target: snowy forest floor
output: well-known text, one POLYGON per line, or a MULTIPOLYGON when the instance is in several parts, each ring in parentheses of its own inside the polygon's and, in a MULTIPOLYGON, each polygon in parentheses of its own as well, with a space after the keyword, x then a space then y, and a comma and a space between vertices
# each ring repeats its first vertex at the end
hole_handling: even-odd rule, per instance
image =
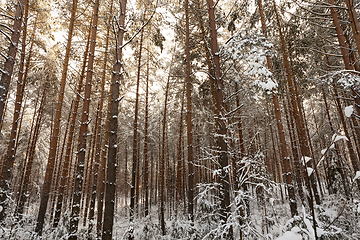
MULTIPOLYGON (((235 239, 240 239, 239 217, 234 208, 227 224, 221 224, 215 213, 209 209, 209 211, 199 210, 200 203, 199 201, 194 225, 188 220, 181 206, 178 211, 178 218, 166 214, 166 235, 162 236, 158 218, 158 209, 154 204, 148 217, 144 217, 140 208, 141 213, 131 224, 128 217, 128 209, 123 206, 124 200, 119 199, 113 234, 113 239, 127 239, 132 232, 134 239, 224 239, 223 234, 232 226, 235 239)), ((282 202, 280 199, 266 198, 262 207, 258 201, 249 200, 249 215, 243 222, 242 229, 243 239, 290 240, 315 239, 311 216, 307 208, 298 205, 299 216, 291 218, 287 201, 282 202)), ((322 240, 347 239, 360 239, 360 202, 358 197, 347 200, 340 194, 324 195, 321 206, 316 206, 317 237, 322 240)), ((23 217, 21 221, 9 218, 7 220, 7 228, 0 228, 0 238, 15 240, 43 239, 64 240, 69 238, 68 227, 68 217, 64 217, 57 228, 53 229, 50 225, 46 225, 42 238, 36 237, 33 231, 36 223, 36 211, 32 211, 23 217)), ((89 223, 85 225, 80 221, 78 239, 96 239, 94 230, 89 233, 89 223)))

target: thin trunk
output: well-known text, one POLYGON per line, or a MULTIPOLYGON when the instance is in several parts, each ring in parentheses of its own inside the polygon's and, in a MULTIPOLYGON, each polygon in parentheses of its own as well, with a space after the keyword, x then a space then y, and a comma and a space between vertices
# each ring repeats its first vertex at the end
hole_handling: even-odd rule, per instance
MULTIPOLYGON (((17 53, 21 30, 21 26, 23 22, 23 14, 27 12, 29 7, 28 0, 21 0, 17 1, 16 10, 14 17, 14 23, 12 28, 11 39, 10 45, 8 49, 8 55, 2 69, 0 69, 1 74, 2 74, 0 82, 0 125, 2 126, 3 119, 4 115, 5 106, 7 101, 7 97, 15 63, 17 53)), ((0 219, 2 222, 3 218, 0 214, 0 219)))
MULTIPOLYGON (((225 109, 223 101, 223 97, 220 64, 218 50, 217 33, 215 19, 215 6, 212 0, 208 0, 208 7, 210 28, 211 46, 211 52, 212 62, 215 74, 213 77, 214 86, 215 86, 214 93, 216 102, 215 105, 217 114, 216 119, 217 133, 218 135, 217 140, 217 144, 218 150, 220 155, 219 158, 221 169, 220 181, 221 183, 221 190, 222 194, 221 198, 221 219, 226 223, 230 213, 230 194, 229 173, 225 169, 228 165, 228 147, 226 142, 225 137, 227 133, 226 120, 222 119, 225 117, 225 109)), ((232 227, 227 234, 227 238, 233 239, 233 233, 232 227)))
POLYGON ((108 101, 107 112, 105 128, 105 133, 102 145, 99 169, 99 174, 97 182, 97 237, 101 239, 102 232, 103 220, 104 200, 105 188, 106 172, 106 168, 107 156, 109 139, 110 119, 111 99, 112 97, 111 92, 108 97, 108 101))
POLYGON ((134 114, 133 133, 133 145, 132 168, 132 175, 130 203, 130 221, 133 221, 134 216, 136 210, 138 206, 139 192, 138 188, 139 184, 139 176, 140 174, 138 170, 140 164, 138 156, 138 123, 139 101, 139 88, 140 84, 141 66, 142 49, 143 39, 143 31, 142 29, 139 44, 139 48, 138 63, 137 74, 136 91, 135 110, 134 114))
POLYGON ((111 86, 110 116, 109 123, 109 137, 107 167, 106 191, 105 196, 105 205, 102 236, 102 240, 111 240, 113 227, 115 206, 115 194, 116 186, 115 188, 116 178, 116 169, 117 137, 118 120, 117 118, 118 114, 119 98, 119 86, 123 79, 123 74, 121 74, 122 66, 122 48, 123 40, 125 29, 125 16, 127 0, 120 0, 121 10, 119 20, 119 29, 117 38, 116 61, 113 67, 113 71, 111 86))
MULTIPOLYGON (((101 151, 101 138, 102 134, 101 131, 102 111, 104 103, 105 95, 105 91, 106 73, 107 69, 108 53, 110 33, 110 23, 111 19, 109 19, 108 24, 105 43, 105 50, 103 66, 102 72, 101 91, 101 95, 97 110, 97 116, 96 121, 97 133, 95 141, 96 141, 94 165, 93 180, 92 187, 90 204, 89 219, 90 224, 88 232, 91 233, 93 226, 93 221, 95 214, 96 191, 98 184, 99 167, 100 163, 101 151)), ((110 7, 110 16, 112 16, 113 8, 113 0, 112 0, 110 7)))
POLYGON ((180 115, 179 130, 178 153, 177 151, 177 170, 176 183, 177 181, 176 190, 176 202, 175 200, 176 206, 176 214, 179 207, 180 202, 179 201, 179 196, 181 199, 182 193, 183 195, 182 187, 182 183, 181 179, 183 178, 182 171, 182 170, 184 167, 185 166, 181 163, 183 162, 181 157, 182 155, 182 142, 183 122, 184 104, 185 86, 184 84, 184 88, 182 92, 181 105, 180 115))
POLYGON ((359 167, 357 158, 352 144, 351 141, 348 129, 346 124, 345 119, 343 112, 342 107, 337 90, 337 87, 335 83, 333 88, 334 92, 334 96, 337 107, 338 112, 340 119, 344 132, 345 136, 349 139, 346 142, 349 153, 350 158, 352 166, 353 169, 355 173, 358 171, 359 171, 359 167))
POLYGON ((191 98, 192 86, 191 78, 190 73, 191 75, 190 49, 189 37, 190 33, 189 26, 189 0, 185 0, 185 7, 186 29, 185 47, 186 57, 186 88, 187 110, 186 114, 187 128, 187 146, 188 168, 189 172, 188 179, 188 212, 190 221, 194 221, 194 181, 193 158, 192 134, 191 98))
POLYGON ((81 120, 81 124, 79 133, 78 146, 78 161, 77 165, 73 198, 73 202, 71 215, 70 220, 70 240, 74 240, 77 239, 76 233, 78 228, 80 208, 81 195, 82 187, 84 179, 84 169, 86 149, 87 134, 87 130, 89 122, 88 120, 89 118, 91 89, 93 73, 94 58, 95 54, 96 40, 98 20, 98 16, 100 1, 96 0, 93 11, 93 16, 91 28, 91 36, 87 69, 86 80, 84 92, 83 111, 81 120))
MULTIPOLYGON (((64 134, 62 146, 60 154, 61 155, 57 157, 56 166, 56 170, 55 168, 53 179, 55 180, 53 184, 52 185, 51 193, 53 194, 53 198, 51 202, 51 209, 50 213, 51 213, 50 221, 53 221, 53 217, 57 214, 53 214, 57 211, 55 211, 56 197, 58 197, 60 183, 62 167, 63 167, 63 161, 62 161, 65 148, 66 144, 66 140, 68 133, 70 123, 71 115, 72 114, 69 114, 66 125, 65 133, 64 134)), ((74 100, 73 100, 70 107, 70 113, 73 108, 74 102, 74 100)))
POLYGON ((304 196, 302 178, 302 167, 300 162, 300 158, 298 150, 299 149, 297 139, 296 141, 296 136, 294 122, 292 116, 294 115, 291 106, 289 97, 287 97, 288 103, 287 105, 286 102, 285 97, 283 100, 283 104, 285 108, 285 112, 287 123, 288 130, 290 138, 291 147, 292 149, 293 161, 296 175, 296 179, 298 190, 298 192, 302 202, 304 202, 305 197, 304 196))
POLYGON ((61 174, 59 189, 56 207, 54 220, 53 227, 56 228, 59 222, 61 214, 65 193, 66 186, 68 186, 67 181, 70 176, 71 163, 72 149, 74 138, 76 119, 77 118, 83 82, 85 76, 85 72, 89 47, 91 30, 90 29, 87 41, 82 65, 82 70, 80 74, 79 81, 77 87, 76 97, 75 99, 74 106, 71 113, 71 120, 69 132, 67 139, 66 148, 63 166, 61 174))
MULTIPOLYGON (((347 70, 352 70, 353 68, 350 62, 350 54, 348 49, 346 45, 346 41, 343 30, 340 25, 340 21, 338 16, 337 9, 336 7, 331 7, 330 9, 336 31, 337 36, 344 63, 346 71, 347 70)), ((334 0, 328 0, 329 2, 332 6, 336 6, 334 0)))
POLYGON ((27 157, 27 161, 26 166, 24 173, 23 181, 21 183, 21 188, 19 191, 19 197, 20 195, 19 201, 16 207, 15 214, 21 217, 24 211, 24 207, 26 202, 27 202, 29 195, 29 186, 31 173, 35 155, 35 150, 39 135, 40 132, 41 122, 43 115, 43 111, 45 103, 46 93, 48 84, 47 81, 44 86, 44 88, 41 99, 39 108, 37 112, 38 112, 34 129, 34 133, 32 139, 29 149, 29 153, 27 157))
POLYGON ((145 216, 146 218, 149 214, 149 192, 148 161, 148 128, 149 110, 148 106, 149 90, 149 71, 150 57, 150 53, 148 53, 147 63, 146 78, 145 100, 145 111, 144 142, 144 168, 143 172, 144 174, 143 179, 143 183, 145 194, 145 216))
MULTIPOLYGON (((350 20, 351 28, 353 33, 357 48, 359 56, 360 56, 360 27, 359 20, 358 20, 354 5, 354 0, 345 0, 350 20)), ((329 0, 332 1, 334 0, 329 0)))
MULTIPOLYGON (((284 167, 284 173, 288 189, 289 197, 289 201, 291 213, 292 217, 298 214, 295 193, 292 178, 293 180, 290 164, 290 157, 289 157, 287 145, 285 137, 285 133, 283 127, 281 115, 280 106, 278 98, 276 91, 272 88, 272 94, 274 111, 276 119, 277 127, 279 136, 280 144, 281 155, 284 167)), ((264 35, 267 36, 267 32, 265 22, 262 5, 262 1, 258 0, 258 4, 260 12, 262 29, 264 35)), ((272 62, 270 56, 267 56, 267 64, 269 71, 273 72, 272 62)))
MULTIPOLYGON (((304 159, 310 156, 310 150, 306 140, 306 134, 304 124, 300 119, 300 116, 297 104, 294 83, 292 77, 288 58, 284 40, 282 33, 281 27, 276 5, 275 0, 273 0, 274 9, 276 17, 280 38, 282 49, 288 84, 291 94, 291 102, 293 107, 294 115, 297 127, 300 144, 302 154, 304 159)), ((310 188, 312 188, 314 192, 316 203, 320 205, 320 198, 319 198, 315 180, 313 173, 308 179, 308 175, 305 176, 306 181, 309 192, 309 203, 313 218, 313 225, 315 233, 315 239, 317 240, 317 234, 315 216, 313 202, 313 195, 310 188), (311 177, 311 186, 310 183, 310 179, 311 177)))
POLYGON ((51 185, 55 159, 56 155, 57 146, 60 133, 60 129, 61 115, 63 103, 65 87, 66 83, 67 72, 69 63, 71 47, 75 18, 76 11, 77 7, 77 0, 73 0, 68 36, 65 56, 63 66, 60 89, 58 97, 57 105, 56 110, 56 115, 54 121, 54 126, 51 137, 50 143, 50 147, 47 165, 46 169, 45 178, 41 193, 41 198, 36 227, 35 231, 38 235, 42 235, 43 228, 45 216, 49 195, 51 185))
MULTIPOLYGON (((306 139, 306 132, 304 122, 302 121, 297 103, 297 99, 298 97, 295 91, 295 84, 292 78, 289 62, 285 45, 284 39, 282 33, 280 22, 278 14, 276 7, 275 1, 273 0, 274 7, 277 20, 278 27, 282 48, 287 79, 290 92, 292 108, 294 113, 295 122, 297 127, 296 127, 298 134, 302 156, 302 159, 306 159, 303 157, 308 157, 311 155, 310 150, 308 143, 306 139)), ((310 175, 310 179, 309 184, 313 190, 315 197, 316 204, 320 205, 320 197, 319 197, 315 180, 314 175, 310 175)), ((307 165, 311 168, 311 161, 309 161, 307 165)), ((310 194, 310 198, 312 198, 312 194, 310 194)), ((307 179, 307 175, 304 177, 307 179)), ((308 192, 311 193, 311 191, 308 192)))
MULTIPOLYGON (((0 195, 0 207, 3 209, 0 213, 0 222, 4 220, 6 216, 7 202, 7 195, 10 188, 10 183, 12 174, 12 170, 15 158, 16 153, 15 151, 16 137, 18 129, 18 125, 20 118, 21 108, 26 78, 23 77, 25 54, 25 48, 26 44, 27 32, 28 15, 29 5, 28 1, 22 1, 18 3, 17 8, 21 7, 21 12, 20 21, 22 20, 22 4, 25 4, 24 22, 21 55, 20 60, 19 73, 18 77, 16 95, 13 118, 12 127, 10 134, 9 144, 4 159, 6 164, 2 167, 0 183, 1 190, 0 195)), ((0 114, 2 117, 5 100, 6 99, 10 81, 13 69, 13 66, 7 66, 8 61, 12 56, 8 56, 8 58, 4 66, 4 72, 2 72, 2 76, 0 84, 0 106, 0 114), (9 70, 11 71, 10 75, 6 75, 9 70)), ((12 35, 12 39, 15 31, 18 31, 18 35, 14 36, 18 39, 15 39, 15 46, 11 44, 9 51, 9 55, 11 47, 15 47, 15 53, 14 58, 15 58, 17 49, 17 45, 19 40, 20 34, 21 22, 19 26, 19 29, 15 30, 15 26, 16 20, 14 23, 14 30, 12 35)), ((0 122, 3 120, 0 118, 0 122)))
POLYGON ((165 149, 166 127, 166 122, 167 106, 169 87, 169 85, 171 77, 171 69, 173 62, 173 58, 170 63, 170 67, 168 76, 167 81, 165 93, 164 108, 163 116, 162 133, 162 138, 161 155, 159 167, 159 183, 160 187, 159 191, 160 211, 160 225, 162 233, 162 235, 166 235, 165 222, 165 203, 165 199, 164 195, 165 191, 165 172, 164 174, 165 166, 165 149))

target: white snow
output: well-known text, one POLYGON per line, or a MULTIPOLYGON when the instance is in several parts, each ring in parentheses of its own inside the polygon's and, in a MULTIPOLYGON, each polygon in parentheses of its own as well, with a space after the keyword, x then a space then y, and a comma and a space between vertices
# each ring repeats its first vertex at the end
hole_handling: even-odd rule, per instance
POLYGON ((309 177, 310 176, 314 170, 313 168, 307 167, 307 172, 309 177))
POLYGON ((349 105, 351 106, 347 106, 345 109, 345 115, 346 117, 350 117, 352 114, 354 110, 353 105, 349 105))
POLYGON ((254 85, 256 85, 260 87, 265 91, 269 91, 277 88, 278 87, 277 83, 272 80, 273 79, 270 79, 266 80, 266 82, 260 81, 258 80, 254 82, 254 85))
POLYGON ((288 231, 284 233, 284 235, 276 239, 277 240, 301 240, 301 238, 302 240, 301 235, 288 231))
POLYGON ((334 143, 338 141, 339 140, 343 139, 347 141, 349 141, 349 140, 346 136, 342 135, 338 135, 336 132, 332 137, 332 140, 334 143))
POLYGON ((353 180, 354 181, 360 178, 360 171, 357 171, 355 176, 353 180))
POLYGON ((302 162, 306 161, 304 162, 307 163, 312 159, 312 158, 305 156, 304 155, 301 159, 302 162))

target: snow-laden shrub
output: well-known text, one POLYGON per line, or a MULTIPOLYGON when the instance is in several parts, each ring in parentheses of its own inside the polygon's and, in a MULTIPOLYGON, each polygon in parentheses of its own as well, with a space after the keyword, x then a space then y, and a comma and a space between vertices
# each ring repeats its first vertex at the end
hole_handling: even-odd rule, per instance
MULTIPOLYGON (((330 212, 326 210, 320 206, 315 206, 316 224, 316 230, 317 236, 319 240, 340 240, 353 239, 342 229, 337 226, 336 222, 337 218, 335 219, 330 212)), ((308 240, 315 239, 315 231, 313 225, 313 219, 311 215, 306 213, 305 207, 303 207, 302 216, 296 216, 290 219, 283 228, 284 232, 283 236, 276 240, 283 240, 291 238, 286 238, 287 235, 290 236, 290 232, 299 239, 308 240)))
POLYGON ((9 216, 6 220, 7 223, 6 226, 1 226, 0 229, 0 239, 11 239, 16 240, 31 239, 34 235, 33 231, 35 220, 34 216, 30 215, 22 215, 21 219, 18 218, 13 216, 9 216))
POLYGON ((155 224, 152 220, 150 215, 148 215, 144 220, 144 225, 141 233, 139 237, 140 238, 134 238, 137 239, 146 240, 151 239, 155 239, 155 235, 156 236, 160 234, 160 226, 155 224))
POLYGON ((199 228, 200 226, 195 226, 194 223, 188 220, 174 220, 173 222, 172 220, 171 230, 171 234, 170 232, 171 239, 179 239, 194 240, 203 239, 200 237, 199 228))

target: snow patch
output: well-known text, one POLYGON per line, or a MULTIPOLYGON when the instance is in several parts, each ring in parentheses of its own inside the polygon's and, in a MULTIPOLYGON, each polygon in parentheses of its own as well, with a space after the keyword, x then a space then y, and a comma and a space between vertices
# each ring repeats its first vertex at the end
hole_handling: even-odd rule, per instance
POLYGON ((293 232, 287 231, 284 235, 276 239, 277 240, 300 240, 302 239, 301 235, 297 234, 293 232))
POLYGON ((307 167, 307 172, 309 177, 312 173, 313 173, 314 169, 309 167, 307 167))
POLYGON ((260 80, 255 81, 255 83, 254 84, 260 87, 265 91, 270 91, 277 88, 278 86, 279 85, 272 80, 273 79, 269 79, 265 82, 259 81, 260 80))
POLYGON ((301 159, 302 162, 308 163, 312 158, 305 156, 304 155, 301 159))
POLYGON ((351 105, 345 108, 345 115, 346 117, 350 117, 352 114, 354 110, 353 105, 351 105))
POLYGON ((347 140, 345 141, 349 141, 349 140, 346 136, 342 135, 338 135, 336 132, 332 137, 332 140, 334 143, 342 139, 347 140))
POLYGON ((357 171, 355 177, 354 176, 353 182, 360 178, 360 171, 357 171))

